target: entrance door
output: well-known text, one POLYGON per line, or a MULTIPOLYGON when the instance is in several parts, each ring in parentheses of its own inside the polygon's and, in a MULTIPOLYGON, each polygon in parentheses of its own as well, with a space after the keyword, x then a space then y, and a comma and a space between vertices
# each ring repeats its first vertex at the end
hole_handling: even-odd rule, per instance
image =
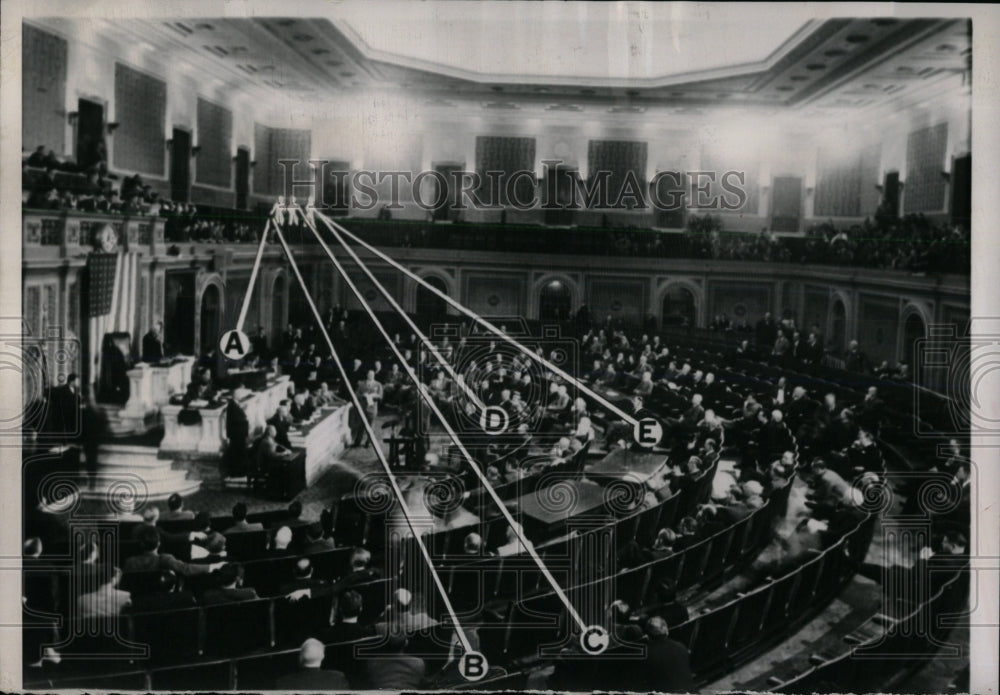
POLYGON ((170 179, 172 200, 176 202, 188 202, 190 179, 190 169, 191 149, 192 145, 190 131, 174 128, 172 137, 170 179))
POLYGON ((539 298, 539 320, 544 321, 567 321, 571 310, 571 291, 562 281, 554 280, 543 287, 539 298))
POLYGON ((201 354, 206 355, 216 348, 221 332, 222 315, 221 298, 218 288, 214 285, 209 285, 205 290, 202 297, 200 323, 200 340, 201 354))

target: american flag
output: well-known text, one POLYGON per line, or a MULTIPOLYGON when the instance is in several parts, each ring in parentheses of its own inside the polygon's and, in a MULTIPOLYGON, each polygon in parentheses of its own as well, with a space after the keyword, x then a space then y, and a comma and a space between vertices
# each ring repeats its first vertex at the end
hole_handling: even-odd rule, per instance
MULTIPOLYGON (((100 374, 101 345, 105 334, 113 332, 128 332, 133 330, 137 305, 137 294, 138 254, 134 252, 121 251, 114 253, 92 253, 88 258, 88 285, 87 312, 89 324, 88 352, 93 366, 91 377, 95 382, 100 374)), ((137 336, 132 336, 133 342, 137 336)))

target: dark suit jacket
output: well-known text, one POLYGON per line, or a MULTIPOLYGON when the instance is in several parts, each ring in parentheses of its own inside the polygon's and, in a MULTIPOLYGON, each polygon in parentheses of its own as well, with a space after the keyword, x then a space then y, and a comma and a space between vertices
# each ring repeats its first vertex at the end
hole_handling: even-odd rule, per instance
POLYGON ((378 689, 403 690, 412 690, 421 687, 426 669, 425 663, 418 657, 403 654, 399 654, 392 658, 380 658, 369 661, 366 671, 371 687, 378 689))
POLYGON ((241 588, 214 588, 205 591, 201 602, 204 606, 251 600, 258 598, 255 589, 248 587, 241 588))
POLYGON ((374 625, 367 625, 359 623, 338 623, 329 627, 323 637, 324 641, 328 643, 335 643, 355 641, 361 639, 375 636, 376 630, 374 625))
POLYGON ((163 359, 164 355, 164 350, 162 338, 158 338, 154 333, 150 332, 143 337, 142 344, 142 361, 150 363, 155 363, 163 359))
POLYGON ((131 605, 127 611, 134 613, 170 610, 194 607, 196 603, 194 596, 189 592, 182 592, 163 593, 133 596, 131 605))
POLYGON ((687 649, 681 644, 668 638, 661 640, 650 641, 646 646, 647 653, 644 666, 645 690, 675 693, 693 692, 695 688, 690 665, 690 656, 687 649))
POLYGON ((276 689, 297 692, 316 690, 349 690, 351 687, 345 675, 339 671, 310 668, 301 668, 299 671, 277 678, 275 682, 276 689))

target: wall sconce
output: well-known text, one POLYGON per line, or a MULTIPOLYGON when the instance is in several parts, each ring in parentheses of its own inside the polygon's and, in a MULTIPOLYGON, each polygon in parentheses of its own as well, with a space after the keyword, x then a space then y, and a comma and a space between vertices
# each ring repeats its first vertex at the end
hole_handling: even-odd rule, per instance
POLYGON ((67 114, 68 121, 71 125, 75 126, 77 122, 79 114, 77 111, 72 111, 67 114))
POLYGON ((108 135, 113 135, 120 125, 120 122, 108 122, 106 125, 108 135))
POLYGON ((192 158, 197 157, 200 153, 202 149, 203 148, 199 145, 198 145, 191 148, 191 154, 192 158))

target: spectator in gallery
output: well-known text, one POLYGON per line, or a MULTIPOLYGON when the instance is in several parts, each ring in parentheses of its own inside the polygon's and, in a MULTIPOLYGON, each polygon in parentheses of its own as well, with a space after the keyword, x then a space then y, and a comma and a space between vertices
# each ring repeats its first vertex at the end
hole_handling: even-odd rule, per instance
POLYGON ((206 606, 257 599, 258 595, 252 587, 243 587, 244 575, 244 567, 238 563, 230 563, 222 566, 214 575, 218 586, 209 589, 204 592, 201 603, 206 606))
POLYGON ((669 638, 669 630, 666 620, 658 616, 653 616, 646 623, 645 630, 647 637, 645 659, 642 667, 643 681, 643 689, 650 691, 683 693, 695 691, 694 680, 690 665, 690 653, 682 644, 669 638))
POLYGON ((351 686, 347 678, 343 672, 334 670, 324 670, 322 666, 325 658, 325 646, 319 639, 309 638, 301 645, 299 655, 299 666, 297 671, 278 677, 275 682, 275 687, 280 690, 296 692, 311 691, 348 690, 351 686))

